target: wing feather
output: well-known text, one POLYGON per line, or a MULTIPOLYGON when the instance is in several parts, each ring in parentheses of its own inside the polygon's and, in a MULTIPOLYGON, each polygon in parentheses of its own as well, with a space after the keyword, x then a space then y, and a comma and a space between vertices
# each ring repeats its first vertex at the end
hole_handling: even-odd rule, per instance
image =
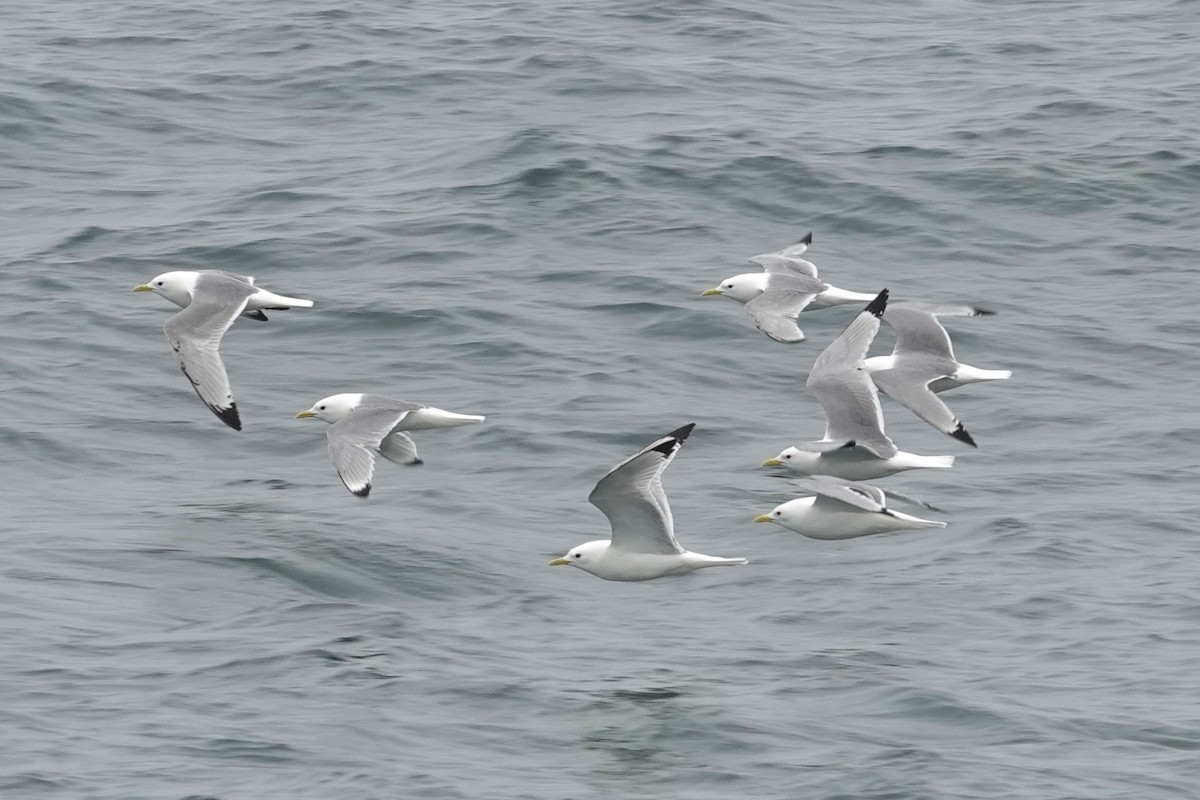
POLYGON ((886 495, 882 489, 868 484, 846 480, 830 476, 815 476, 802 484, 820 496, 818 500, 823 505, 831 505, 819 499, 825 498, 832 502, 847 505, 869 512, 881 512, 886 510, 886 495))
POLYGON ((882 412, 876 387, 863 365, 863 360, 879 328, 879 318, 886 306, 887 292, 885 288, 817 358, 805 384, 825 409, 827 421, 824 441, 841 444, 853 442, 872 451, 882 459, 896 455, 897 449, 885 432, 882 412))
POLYGON ((346 417, 331 425, 327 433, 328 451, 343 482, 351 493, 364 497, 369 494, 375 466, 375 454, 379 453, 398 463, 417 463, 415 444, 407 435, 394 430, 409 412, 424 406, 365 394, 359 405, 346 417))
POLYGON ((189 305, 166 321, 164 332, 181 369, 201 399, 216 416, 236 430, 242 429, 227 373, 219 354, 219 346, 223 336, 244 309, 254 289, 249 284, 218 274, 202 274, 189 305))
POLYGON ((661 481, 661 474, 671 462, 695 425, 689 424, 662 437, 616 466, 599 481, 589 497, 589 501, 603 512, 609 520, 612 531, 612 547, 631 552, 662 554, 677 554, 686 552, 675 539, 671 512, 661 481))
POLYGON ((745 303, 744 308, 754 321, 757 328, 773 339, 787 343, 803 341, 805 336, 795 321, 804 308, 811 304, 824 285, 812 279, 800 276, 773 274, 769 279, 765 290, 756 297, 745 303))

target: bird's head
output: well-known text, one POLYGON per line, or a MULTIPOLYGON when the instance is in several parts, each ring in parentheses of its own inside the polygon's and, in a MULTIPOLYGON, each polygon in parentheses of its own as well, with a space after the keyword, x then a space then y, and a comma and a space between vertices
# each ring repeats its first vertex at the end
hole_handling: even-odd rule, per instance
POLYGON ((789 447, 784 450, 775 457, 765 460, 761 466, 766 467, 799 467, 804 466, 815 460, 819 454, 803 451, 795 447, 789 447))
POLYGON ((745 273, 722 280, 716 287, 703 291, 701 296, 723 295, 744 303, 755 298, 767 288, 768 273, 745 273))
POLYGON ((608 548, 610 543, 604 539, 585 543, 574 548, 565 555, 549 562, 549 566, 557 566, 568 565, 577 567, 587 571, 608 548))
POLYGON ((362 393, 350 393, 330 396, 317 401, 310 409, 300 412, 296 415, 296 419, 317 418, 330 423, 334 423, 348 416, 358 405, 362 397, 362 393))
POLYGON ((152 279, 149 283, 133 287, 133 292, 153 292, 158 293, 177 305, 184 307, 190 304, 198 275, 195 271, 175 271, 161 274, 152 279))

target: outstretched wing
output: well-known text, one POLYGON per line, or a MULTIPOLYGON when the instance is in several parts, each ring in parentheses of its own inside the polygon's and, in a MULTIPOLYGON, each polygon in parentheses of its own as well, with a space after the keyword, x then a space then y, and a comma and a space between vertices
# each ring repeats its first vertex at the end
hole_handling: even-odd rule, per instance
POLYGON ((686 552, 676 541, 673 530, 673 521, 666 495, 661 483, 661 473, 670 463, 694 427, 692 422, 662 437, 616 466, 599 481, 589 497, 589 501, 603 512, 609 520, 612 530, 612 547, 630 552, 664 554, 676 554, 686 552))
POLYGON ((977 446, 973 439, 956 416, 936 394, 930 389, 929 384, 936 376, 918 376, 913 372, 898 368, 876 372, 871 375, 873 382, 890 397, 908 408, 920 418, 938 430, 971 446, 977 446))
POLYGON ((946 360, 948 364, 953 364, 954 356, 950 339, 945 329, 940 323, 934 313, 909 304, 896 304, 888 307, 883 317, 884 321, 895 331, 896 339, 893 353, 897 356, 912 355, 929 356, 946 360))
POLYGON ((775 340, 787 343, 802 342, 806 338, 796 323, 796 319, 802 310, 809 305, 824 288, 826 284, 807 276, 790 274, 774 273, 769 276, 766 289, 758 296, 745 303, 744 308, 751 316, 759 330, 775 340))
POLYGON ((897 448, 884 431, 884 423, 876 386, 861 364, 879 328, 879 320, 886 307, 887 293, 885 288, 817 358, 805 384, 825 409, 827 420, 824 442, 838 444, 853 442, 872 451, 881 458, 890 458, 896 454, 897 448))
POLYGON ((747 259, 752 263, 759 265, 765 271, 769 273, 791 274, 817 279, 818 273, 816 265, 804 259, 789 257, 778 254, 764 254, 747 259))
POLYGON ((806 337, 795 321, 801 311, 813 301, 816 295, 812 293, 779 289, 768 289, 753 299, 744 304, 744 308, 752 318, 756 327, 774 340, 786 343, 802 342, 806 337))
POLYGON ((425 407, 420 404, 394 400, 382 396, 364 395, 358 406, 346 417, 330 426, 327 435, 327 448, 341 479, 349 491, 358 496, 365 497, 369 495, 375 464, 375 456, 377 452, 398 463, 418 463, 415 445, 404 433, 394 431, 409 412, 425 407))
POLYGON ((249 284, 215 273, 202 273, 196 284, 191 303, 164 323, 164 332, 182 370, 203 402, 225 423, 236 430, 241 430, 241 424, 227 374, 219 354, 221 338, 245 308, 248 298, 255 291, 249 284))
POLYGON ((807 481, 797 484, 804 486, 819 495, 818 502, 826 505, 822 498, 870 512, 881 512, 886 510, 886 496, 882 489, 868 484, 846 480, 830 476, 814 476, 807 481))
POLYGON ((812 233, 808 232, 804 237, 794 244, 778 252, 756 255, 747 260, 758 265, 768 272, 791 272, 817 278, 817 269, 815 265, 800 258, 807 250, 812 241, 812 233))

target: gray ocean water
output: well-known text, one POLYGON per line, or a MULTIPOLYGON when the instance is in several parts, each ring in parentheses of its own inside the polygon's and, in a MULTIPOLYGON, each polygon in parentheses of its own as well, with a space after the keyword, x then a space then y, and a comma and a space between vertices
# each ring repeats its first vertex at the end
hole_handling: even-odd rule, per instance
POLYGON ((0 398, 0 796, 7 798, 1192 798, 1200 794, 1200 542, 1196 496, 1200 89, 1195 1, 842 3, 732 2, 431 3, 197 0, 187 3, 10 3, 0 26, 0 398), (1015 375, 946 397, 981 446, 965 448, 885 399, 889 434, 907 451, 959 456, 953 471, 912 471, 879 482, 937 504, 948 528, 822 543, 750 521, 795 492, 757 464, 786 446, 821 436, 823 413, 802 385, 814 357, 856 313, 853 307, 804 314, 808 342, 787 347, 761 336, 735 302, 698 295, 760 252, 783 248, 811 229, 821 274, 842 288, 989 307, 996 317, 947 320, 962 360, 1015 375), (749 566, 639 584, 609 583, 546 561, 608 530, 586 495, 609 466, 687 421, 698 427, 665 476, 681 543, 699 552, 750 558, 749 566), (230 269, 317 307, 235 324, 221 347, 246 429, 230 431, 201 405, 176 366, 160 327, 175 307, 130 288, 163 271, 230 269), (325 452, 324 423, 292 419, 321 396, 362 390, 489 416, 484 425, 418 434, 424 466, 380 465, 368 500, 344 491, 325 452))

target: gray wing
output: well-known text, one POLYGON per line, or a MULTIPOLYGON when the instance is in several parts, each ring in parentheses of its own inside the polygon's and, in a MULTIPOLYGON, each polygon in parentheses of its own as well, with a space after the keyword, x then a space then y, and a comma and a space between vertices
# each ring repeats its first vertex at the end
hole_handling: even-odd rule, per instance
POLYGON ((752 318, 756 327, 774 340, 786 343, 802 342, 806 337, 795 321, 800 313, 817 296, 813 294, 769 289, 744 305, 744 309, 752 318))
POLYGON ((249 284, 231 279, 217 273, 202 273, 197 282, 191 303, 164 323, 164 331, 183 372, 203 402, 225 423, 236 430, 242 429, 226 371, 219 355, 219 344, 224 334, 244 309, 248 299, 255 291, 249 284))
POLYGON ((408 434, 402 431, 394 431, 380 442, 379 451, 382 456, 395 463, 410 465, 422 463, 417 450, 416 444, 408 434))
POLYGON ((879 318, 886 306, 887 292, 885 288, 817 358, 805 384, 822 405, 827 417, 825 441, 840 444, 852 441, 885 459, 895 455, 897 448, 884 431, 884 422, 876 387, 869 374, 862 366, 862 362, 879 327, 879 318))
POLYGON ((776 341, 791 343, 803 341, 805 336, 795 321, 802 310, 812 302, 826 284, 805 276, 798 275, 772 274, 768 281, 767 288, 758 296, 744 304, 745 311, 751 315, 757 328, 776 341))
POLYGON ((817 503, 827 507, 834 503, 848 505, 864 511, 878 513, 886 510, 886 497, 883 490, 868 484, 843 480, 827 476, 816 476, 808 482, 809 488, 818 495, 817 503))
POLYGON ((802 293, 818 294, 829 288, 829 284, 825 282, 806 274, 797 272, 769 272, 767 283, 767 290, 788 291, 802 293))
POLYGON ((813 271, 804 273, 816 278, 816 267, 810 263, 798 258, 806 252, 813 239, 813 234, 809 232, 793 245, 776 252, 751 257, 748 261, 762 266, 768 271, 773 271, 768 267, 767 262, 780 263, 784 261, 797 261, 808 266, 813 271))
MULTIPOLYGON (((360 403, 349 416, 331 425, 327 433, 327 448, 341 479, 349 491, 358 496, 365 497, 369 495, 375 464, 375 453, 379 452, 393 461, 407 453, 416 458, 416 448, 404 433, 399 434, 402 439, 390 441, 396 434, 392 432, 409 411, 424 407, 419 404, 397 401, 382 396, 364 395, 360 403), (390 440, 385 446, 384 439, 390 440)), ((399 463, 416 463, 420 459, 404 461, 399 463)))
POLYGON ((934 313, 909 304, 893 304, 886 309, 883 318, 895 332, 896 336, 894 354, 898 356, 913 354, 932 356, 954 362, 954 356, 950 339, 945 329, 938 321, 934 313))
POLYGON ((873 373, 871 377, 876 386, 894 400, 909 408, 913 413, 936 429, 973 447, 977 446, 960 421, 946 405, 928 386, 931 381, 940 376, 928 374, 929 370, 922 370, 919 362, 873 373))
POLYGON ((886 498, 899 500, 906 503, 917 505, 936 512, 941 512, 942 509, 918 497, 892 489, 883 490, 886 498))
POLYGON ((937 304, 918 301, 906 301, 901 303, 896 303, 888 307, 904 307, 923 311, 938 316, 976 317, 981 316, 993 316, 996 312, 975 306, 955 304, 937 304))
POLYGON ((749 262, 759 265, 764 271, 771 273, 790 274, 813 278, 818 278, 817 267, 813 263, 803 259, 785 256, 780 254, 763 254, 749 258, 749 262))
POLYGON ((804 254, 812 243, 814 234, 810 231, 796 243, 778 252, 779 255, 786 257, 798 257, 804 254))
POLYGON ((601 479, 589 496, 589 501, 603 512, 609 520, 612 531, 612 546, 630 552, 664 554, 677 554, 686 552, 675 539, 671 512, 661 482, 661 473, 672 460, 694 427, 688 424, 664 436, 619 464, 601 479))
MULTIPOLYGON (((222 270, 209 270, 210 274, 221 275, 251 286, 257 292, 259 288, 254 286, 255 278, 252 276, 246 276, 222 270)), ((267 316, 263 310, 258 309, 244 311, 242 316, 251 319, 264 322, 269 321, 267 316)))
POLYGON ((201 273, 202 274, 217 275, 225 277, 250 286, 254 285, 254 278, 250 276, 246 276, 222 270, 208 270, 201 273))
POLYGON ((369 495, 374 470, 375 458, 372 450, 360 443, 336 436, 331 428, 327 436, 327 448, 342 481, 348 490, 357 496, 364 497, 369 495))
POLYGON ((839 371, 860 365, 879 329, 880 317, 886 312, 888 292, 885 288, 843 331, 815 360, 811 373, 819 375, 827 371, 839 371))

